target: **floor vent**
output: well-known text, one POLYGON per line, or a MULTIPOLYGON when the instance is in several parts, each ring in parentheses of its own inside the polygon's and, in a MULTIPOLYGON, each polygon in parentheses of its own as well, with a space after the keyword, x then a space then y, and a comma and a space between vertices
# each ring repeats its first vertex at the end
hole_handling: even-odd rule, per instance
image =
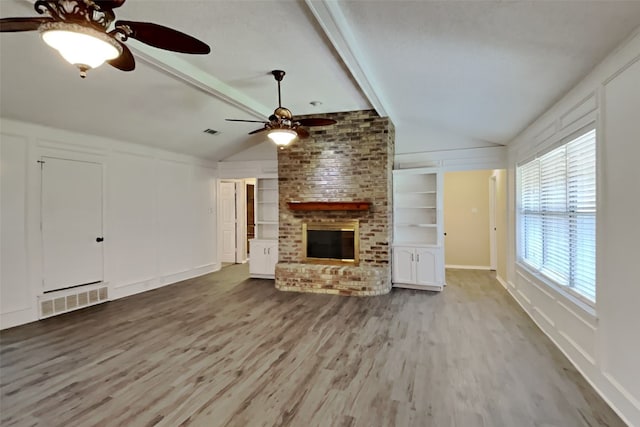
POLYGON ((86 307, 102 303, 108 301, 108 287, 103 284, 99 284, 88 287, 82 287, 56 292, 51 292, 39 297, 40 319, 46 318, 86 307))

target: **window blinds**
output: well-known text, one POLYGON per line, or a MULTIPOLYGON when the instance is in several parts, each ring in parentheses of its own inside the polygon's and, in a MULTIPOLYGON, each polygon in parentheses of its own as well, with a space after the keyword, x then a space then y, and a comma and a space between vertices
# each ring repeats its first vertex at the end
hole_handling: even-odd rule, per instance
POLYGON ((591 301, 595 301, 595 270, 596 252, 595 237, 596 215, 596 175, 595 130, 591 130, 566 144, 551 151, 519 167, 519 195, 520 199, 519 220, 519 256, 531 267, 537 270, 560 285, 568 287, 591 301))

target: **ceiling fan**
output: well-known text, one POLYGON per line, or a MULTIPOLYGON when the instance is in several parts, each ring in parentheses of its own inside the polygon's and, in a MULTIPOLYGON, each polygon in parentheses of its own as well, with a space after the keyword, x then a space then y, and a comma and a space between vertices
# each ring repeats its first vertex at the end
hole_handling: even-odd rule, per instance
POLYGON ((285 71, 279 70, 273 70, 271 73, 277 82, 278 88, 278 106, 270 117, 269 115, 268 121, 233 119, 225 119, 228 121, 258 123, 263 123, 265 127, 249 132, 250 135, 266 131, 270 131, 267 135, 274 143, 282 148, 290 143, 297 137, 304 139, 310 136, 308 130, 303 127, 324 126, 335 124, 335 120, 323 118, 305 118, 297 120, 294 119, 290 110, 281 106, 281 92, 280 83, 283 79, 285 75, 285 71))
POLYGON ((201 41, 179 31, 153 23, 130 21, 115 21, 114 9, 118 8, 124 4, 126 0, 37 0, 34 5, 36 11, 42 17, 8 18, 0 19, 0 32, 39 31, 44 41, 50 46, 58 50, 65 59, 79 69, 81 77, 85 79, 87 70, 100 66, 105 62, 122 71, 132 71, 135 67, 135 61, 130 49, 123 43, 130 37, 157 48, 188 54, 208 54, 211 48, 201 41), (114 28, 108 31, 112 23, 114 28))

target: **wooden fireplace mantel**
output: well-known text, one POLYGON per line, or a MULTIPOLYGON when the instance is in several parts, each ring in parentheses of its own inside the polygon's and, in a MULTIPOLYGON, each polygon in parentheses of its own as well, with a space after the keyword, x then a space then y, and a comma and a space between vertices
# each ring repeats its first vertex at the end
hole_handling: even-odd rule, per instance
POLYGON ((312 202, 291 201, 286 203, 292 211, 364 211, 368 210, 370 206, 370 202, 366 201, 351 201, 329 202, 322 201, 312 202))

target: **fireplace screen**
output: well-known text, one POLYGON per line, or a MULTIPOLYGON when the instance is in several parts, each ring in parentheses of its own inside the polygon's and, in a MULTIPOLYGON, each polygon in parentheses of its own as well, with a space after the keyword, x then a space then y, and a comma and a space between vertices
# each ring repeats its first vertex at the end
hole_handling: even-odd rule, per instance
POLYGON ((304 255, 305 261, 323 263, 342 263, 357 264, 359 260, 359 244, 358 221, 350 221, 352 222, 329 223, 303 223, 303 239, 304 255))

